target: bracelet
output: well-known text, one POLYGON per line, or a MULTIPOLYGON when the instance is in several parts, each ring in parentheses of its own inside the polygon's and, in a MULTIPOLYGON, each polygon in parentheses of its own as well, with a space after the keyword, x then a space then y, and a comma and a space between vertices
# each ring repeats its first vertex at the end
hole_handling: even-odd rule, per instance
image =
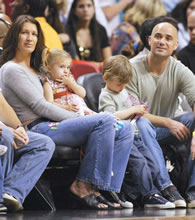
POLYGON ((195 131, 193 131, 192 134, 193 138, 195 135, 195 131))
POLYGON ((25 128, 26 127, 22 124, 19 124, 16 128, 16 129, 21 127, 25 128))

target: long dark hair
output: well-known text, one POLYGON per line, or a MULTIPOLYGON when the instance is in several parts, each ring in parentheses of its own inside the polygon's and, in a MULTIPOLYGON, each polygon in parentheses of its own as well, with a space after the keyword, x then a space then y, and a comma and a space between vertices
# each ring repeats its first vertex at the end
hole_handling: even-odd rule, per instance
POLYGON ((16 50, 18 46, 18 40, 19 34, 21 30, 24 23, 29 22, 36 25, 38 33, 38 38, 36 47, 31 56, 30 65, 32 68, 38 71, 41 65, 42 60, 41 57, 42 52, 45 47, 44 42, 44 38, 42 33, 41 28, 39 24, 32 16, 26 15, 20 15, 11 26, 3 42, 3 51, 0 57, 0 66, 1 66, 8 61, 13 59, 16 55, 16 50))
POLYGON ((174 18, 179 22, 182 23, 186 30, 187 30, 187 18, 186 13, 187 9, 193 0, 186 0, 179 2, 173 10, 172 9, 171 16, 174 18))
MULTIPOLYGON (((98 23, 94 13, 94 15, 90 23, 89 29, 92 37, 92 41, 93 45, 92 46, 94 50, 95 60, 98 61, 102 61, 102 53, 101 49, 100 40, 99 39, 101 34, 100 31, 100 24, 98 23)), ((66 30, 69 34, 76 46, 76 33, 80 28, 80 22, 79 18, 75 15, 75 9, 77 5, 79 0, 74 0, 71 7, 67 22, 66 26, 66 30)), ((95 1, 91 0, 94 6, 95 8, 94 2, 95 1)))

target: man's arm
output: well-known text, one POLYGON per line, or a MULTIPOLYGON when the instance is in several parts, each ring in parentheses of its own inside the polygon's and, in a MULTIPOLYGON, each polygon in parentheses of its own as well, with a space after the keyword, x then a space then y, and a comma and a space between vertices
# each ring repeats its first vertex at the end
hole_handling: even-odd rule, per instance
MULTIPOLYGON (((22 126, 22 124, 18 118, 15 112, 12 108, 7 102, 1 92, 0 93, 0 121, 1 121, 6 124, 7 128, 11 130, 12 131, 15 138, 16 139, 23 143, 24 143, 24 145, 28 144, 29 140, 28 136, 25 130, 22 126)), ((14 143, 14 146, 16 149, 20 147, 18 145, 17 147, 14 143)), ((6 127, 3 125, 1 125, 1 127, 6 127)))
POLYGON ((190 137, 190 130, 183 124, 182 123, 172 119, 165 117, 153 115, 149 113, 146 113, 145 115, 144 113, 144 117, 148 118, 154 126, 159 127, 163 127, 168 128, 171 133, 175 136, 176 136, 177 139, 181 141, 186 140, 190 137))

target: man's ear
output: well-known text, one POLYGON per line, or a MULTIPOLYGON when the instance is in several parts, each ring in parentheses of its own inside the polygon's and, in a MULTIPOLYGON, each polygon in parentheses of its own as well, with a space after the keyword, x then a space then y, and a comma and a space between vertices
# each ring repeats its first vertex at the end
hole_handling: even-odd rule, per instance
POLYGON ((146 40, 148 40, 148 44, 150 48, 151 46, 151 35, 147 37, 149 38, 146 40))
POLYGON ((24 14, 28 14, 30 8, 29 4, 25 4, 23 8, 24 12, 24 14))

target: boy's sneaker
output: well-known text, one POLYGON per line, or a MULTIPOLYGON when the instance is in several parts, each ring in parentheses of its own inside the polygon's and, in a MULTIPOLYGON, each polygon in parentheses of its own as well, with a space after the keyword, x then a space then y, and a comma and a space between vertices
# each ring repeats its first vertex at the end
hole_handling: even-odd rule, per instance
POLYGON ((7 151, 7 146, 4 145, 0 145, 0 156, 4 155, 7 151))
POLYGON ((22 205, 20 205, 19 201, 11 195, 7 193, 3 193, 3 196, 4 202, 8 209, 8 211, 14 212, 15 211, 20 211, 24 209, 22 205))
POLYGON ((119 203, 122 208, 126 208, 130 209, 128 208, 133 208, 133 204, 125 199, 125 198, 124 194, 120 193, 122 194, 114 192, 110 192, 110 194, 113 199, 116 203, 119 203))
POLYGON ((0 212, 7 212, 7 207, 2 203, 0 203, 0 212))
POLYGON ((162 191, 161 192, 163 197, 167 199, 169 201, 173 203, 174 203, 176 208, 184 208, 186 207, 186 203, 184 199, 180 194, 177 189, 174 185, 172 185, 166 188, 162 191))
POLYGON ((171 202, 170 202, 161 196, 162 195, 156 194, 154 194, 150 196, 146 199, 145 198, 144 204, 144 208, 150 208, 165 209, 171 209, 175 208, 175 204, 171 202))
POLYGON ((186 197, 187 207, 190 208, 195 208, 195 191, 188 191, 190 192, 186 193, 186 197))

